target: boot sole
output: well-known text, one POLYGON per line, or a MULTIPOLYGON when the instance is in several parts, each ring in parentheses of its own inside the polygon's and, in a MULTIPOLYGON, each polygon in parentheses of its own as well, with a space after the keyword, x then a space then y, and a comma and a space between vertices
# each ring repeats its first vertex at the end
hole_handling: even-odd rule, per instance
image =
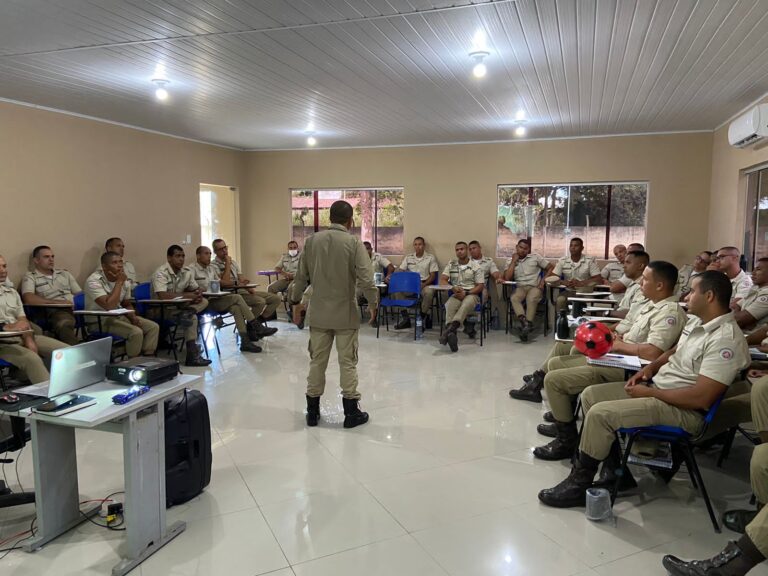
POLYGON ((538 396, 532 397, 529 395, 517 395, 517 390, 509 390, 509 396, 514 399, 519 400, 528 401, 534 403, 542 403, 543 401, 542 396, 539 394, 538 396))
POLYGON ((541 452, 534 448, 533 454, 535 458, 546 461, 551 461, 570 460, 575 452, 575 450, 567 454, 563 455, 554 455, 550 453, 541 452))
POLYGON ((555 438, 557 437, 557 433, 555 428, 551 430, 545 425, 538 425, 537 428, 537 432, 544 437, 555 438))
POLYGON ((563 508, 586 507, 586 495, 582 498, 577 499, 561 500, 551 500, 546 497, 539 494, 538 499, 544 504, 550 507, 559 508, 563 508))
POLYGON ((346 417, 344 422, 343 427, 347 429, 356 427, 360 425, 366 424, 369 420, 369 417, 367 417, 362 421, 358 421, 348 420, 346 417))

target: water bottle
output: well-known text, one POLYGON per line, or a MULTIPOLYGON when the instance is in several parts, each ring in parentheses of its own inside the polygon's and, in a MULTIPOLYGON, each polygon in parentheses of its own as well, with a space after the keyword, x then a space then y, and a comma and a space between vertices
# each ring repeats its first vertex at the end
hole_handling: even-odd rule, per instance
POLYGON ((562 309, 559 313, 556 323, 556 332, 557 338, 562 340, 566 340, 570 338, 570 329, 566 309, 562 309))
POLYGON ((423 328, 422 317, 419 313, 416 318, 416 339, 419 340, 423 339, 423 328))

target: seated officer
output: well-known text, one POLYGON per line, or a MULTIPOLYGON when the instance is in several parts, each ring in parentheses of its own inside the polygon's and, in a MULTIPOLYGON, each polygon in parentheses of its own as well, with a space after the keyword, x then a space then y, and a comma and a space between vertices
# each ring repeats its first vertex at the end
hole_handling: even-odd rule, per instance
MULTIPOLYGON (((414 239, 413 244, 414 252, 404 257, 398 269, 402 271, 418 272, 421 280, 421 312, 424 317, 424 329, 432 328, 432 320, 430 314, 435 291, 430 288, 439 269, 438 262, 434 255, 425 252, 425 239, 419 236, 414 239)), ((410 322, 407 310, 401 310, 401 320, 396 324, 395 329, 403 329, 410 328, 410 322)), ((392 295, 392 298, 401 299, 399 295, 392 295)))
MULTIPOLYGON (((452 352, 458 351, 458 340, 457 331, 468 315, 472 314, 479 303, 484 287, 484 277, 481 267, 469 258, 467 242, 460 241, 455 246, 456 258, 451 260, 443 271, 440 280, 440 285, 451 285, 453 293, 446 303, 446 329, 440 337, 439 342, 444 345, 448 344, 452 352)), ((474 339, 474 331, 469 336, 474 339)))
MULTIPOLYGON (((55 269, 54 264, 55 255, 49 246, 38 246, 32 251, 34 270, 26 273, 22 281, 21 287, 22 301, 28 305, 59 304, 67 304, 72 305, 75 294, 80 292, 81 288, 71 273, 63 269, 55 269)), ((44 310, 46 320, 51 324, 51 330, 58 339, 68 344, 73 345, 79 342, 75 329, 75 319, 71 308, 48 308, 44 310)))
MULTIPOLYGON (((217 254, 213 263, 218 269, 222 287, 230 288, 239 285, 246 285, 250 283, 249 279, 242 274, 236 261, 232 260, 228 253, 228 248, 223 239, 215 239, 213 243, 213 251, 217 254)), ((261 321, 273 318, 277 309, 281 302, 280 297, 275 294, 250 288, 237 291, 251 308, 255 317, 261 321)))
POLYGON ((551 273, 545 280, 549 285, 563 287, 556 301, 556 313, 567 306, 567 299, 579 289, 591 292, 594 286, 601 281, 600 271, 594 258, 583 255, 584 245, 582 239, 575 237, 569 241, 569 256, 560 258, 551 273))
MULTIPOLYGON (((97 311, 102 310, 113 310, 121 307, 134 311, 132 314, 121 316, 106 316, 101 318, 100 327, 106 332, 115 334, 125 339, 126 354, 131 358, 140 355, 155 355, 159 333, 159 326, 153 321, 140 317, 134 310, 130 295, 130 282, 123 270, 122 256, 115 252, 105 252, 101 257, 101 268, 90 275, 85 282, 85 309, 97 311)), ((90 316, 85 316, 86 321, 91 329, 98 328, 97 318, 90 316)))
MULTIPOLYGON (((623 293, 632 285, 632 280, 625 275, 627 274, 622 274, 619 278, 609 283, 611 293, 623 293)), ((643 245, 639 243, 630 243, 626 249, 626 253, 633 252, 645 252, 645 249, 643 245)))
POLYGON ((116 252, 123 260, 123 272, 127 279, 126 283, 131 294, 138 283, 137 277, 134 265, 126 260, 125 259, 125 244, 121 238, 117 237, 112 237, 107 240, 105 244, 105 252, 116 252))
POLYGON ((186 347, 185 366, 207 366, 212 362, 202 357, 197 344, 198 321, 196 316, 208 307, 208 301, 202 297, 201 291, 194 278, 191 268, 184 266, 185 256, 183 249, 177 245, 171 245, 167 250, 167 263, 159 267, 152 276, 152 291, 156 298, 170 300, 181 297, 192 301, 183 307, 171 308, 165 313, 165 317, 174 320, 180 327, 184 328, 184 336, 186 347))
POLYGON ((482 251, 482 247, 476 239, 469 242, 469 248, 470 258, 478 264, 483 271, 491 306, 491 310, 498 310, 500 317, 505 318, 507 311, 506 304, 500 296, 500 286, 503 282, 503 277, 498 268, 493 258, 484 256, 482 251))
POLYGON ((522 239, 517 242, 515 254, 507 261, 507 265, 504 275, 504 280, 517 282, 510 299, 514 312, 520 324, 520 337, 523 342, 528 341, 528 335, 532 330, 537 308, 543 293, 544 281, 538 277, 543 270, 545 278, 554 267, 544 258, 538 254, 531 254, 530 240, 522 239), (524 311, 522 301, 526 301, 526 308, 524 311))
POLYGON ((718 266, 720 271, 726 274, 731 282, 734 302, 743 299, 747 296, 752 285, 752 279, 745 271, 740 268, 740 251, 734 247, 730 246, 719 249, 715 258, 715 262, 718 266))
POLYGON ((585 506, 585 489, 591 487, 600 462, 606 460, 604 467, 615 471, 621 460, 616 434, 618 428, 660 425, 679 427, 694 435, 700 431, 705 415, 713 403, 724 394, 741 371, 749 365, 748 345, 729 308, 732 290, 729 280, 721 273, 708 271, 694 278, 689 303, 690 318, 676 346, 637 373, 627 382, 618 382, 589 386, 580 397, 586 414, 579 446, 579 454, 568 477, 555 487, 539 492, 539 500, 548 506, 559 507, 585 506))
POLYGON ((690 290, 690 284, 692 279, 697 275, 705 271, 712 262, 713 258, 713 253, 709 251, 703 251, 695 257, 693 264, 686 264, 679 269, 679 274, 678 283, 676 288, 676 292, 682 301, 690 290))
MULTIPOLYGON (((260 338, 274 334, 278 329, 266 327, 255 318, 253 313, 240 294, 228 294, 210 298, 208 309, 220 313, 231 313, 234 319, 236 327, 240 336, 240 351, 258 353, 263 349, 255 343, 260 338)), ((215 281, 220 281, 218 270, 211 262, 212 252, 207 246, 199 246, 196 251, 196 261, 191 267, 195 281, 202 291, 206 292, 210 290, 210 282, 215 281)))
MULTIPOLYGON (((611 317, 624 318, 635 304, 643 303, 646 299, 640 288, 642 283, 642 275, 648 263, 649 257, 647 253, 642 251, 632 251, 627 254, 624 265, 625 275, 631 279, 632 284, 624 295, 617 309, 610 313, 611 317)), ((569 355, 572 350, 571 342, 556 342, 552 348, 539 369, 528 375, 523 376, 523 386, 518 389, 511 389, 509 393, 510 397, 520 400, 525 400, 537 403, 542 403, 541 389, 544 385, 544 380, 547 373, 550 360, 554 358, 569 355)), ((615 331, 623 332, 627 331, 631 325, 631 317, 625 322, 620 322, 615 331)), ((550 416, 546 412, 545 419, 551 422, 550 416)))
POLYGON ((760 258, 757 262, 752 272, 753 285, 744 299, 737 302, 732 303, 731 307, 734 312, 734 316, 738 324, 745 332, 753 330, 759 326, 768 322, 768 258, 760 258))
MULTIPOLYGON (((395 269, 390 260, 377 252, 374 252, 371 243, 367 241, 363 242, 363 243, 368 255, 371 260, 373 274, 379 273, 382 274, 382 281, 388 283, 391 275, 395 270, 395 269)), ((356 288, 356 296, 358 303, 364 303, 366 302, 362 288, 356 288)))
POLYGON ((613 247, 613 253, 616 258, 616 261, 609 261, 603 268, 600 273, 603 280, 603 284, 610 285, 621 278, 623 274, 623 265, 627 252, 627 248, 623 244, 619 244, 613 247))
POLYGON ((275 272, 277 272, 278 278, 268 286, 268 292, 275 294, 289 291, 298 267, 299 259, 299 250, 298 243, 292 240, 288 244, 288 251, 282 255, 280 259, 275 266, 275 272))
MULTIPOLYGON (((614 332, 613 353, 637 356, 642 359, 653 361, 675 345, 687 320, 686 315, 678 303, 674 291, 677 282, 678 272, 676 267, 670 263, 662 261, 653 261, 646 267, 643 274, 642 291, 647 299, 646 303, 636 305, 630 316, 622 321, 614 332)), ((594 384, 624 380, 624 368, 590 365, 581 353, 552 358, 549 362, 544 384, 554 420, 554 424, 538 426, 539 433, 555 438, 551 443, 534 449, 534 457, 546 460, 558 460, 572 457, 579 442, 572 402, 578 394, 594 384)))
MULTIPOLYGON (((40 356, 44 356, 48 362, 54 350, 67 347, 66 343, 41 335, 36 335, 31 332, 17 338, 0 338, 0 358, 13 365, 33 384, 49 380, 49 374, 40 356)), ((8 279, 7 263, 4 258, 0 255, 0 330, 8 332, 30 330, 33 329, 25 316, 21 298, 8 279)))

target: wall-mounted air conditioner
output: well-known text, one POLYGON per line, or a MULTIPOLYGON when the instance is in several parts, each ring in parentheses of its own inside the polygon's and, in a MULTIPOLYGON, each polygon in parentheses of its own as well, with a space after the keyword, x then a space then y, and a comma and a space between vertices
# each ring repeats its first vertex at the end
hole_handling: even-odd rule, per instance
POLYGON ((730 125, 728 131, 729 143, 733 146, 740 148, 747 147, 760 141, 768 135, 768 104, 762 104, 753 108, 733 121, 730 125))

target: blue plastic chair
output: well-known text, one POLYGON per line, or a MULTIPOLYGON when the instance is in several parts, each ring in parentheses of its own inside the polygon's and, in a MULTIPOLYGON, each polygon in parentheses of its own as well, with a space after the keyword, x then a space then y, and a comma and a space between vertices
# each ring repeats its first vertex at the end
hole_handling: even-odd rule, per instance
MULTIPOLYGON (((384 316, 387 332, 389 328, 388 322, 389 314, 389 308, 394 307, 402 308, 414 311, 414 341, 416 338, 416 327, 415 318, 419 311, 421 287, 420 275, 416 272, 396 272, 390 277, 389 290, 389 294, 403 293, 416 295, 416 299, 395 299, 387 297, 381 299, 379 304, 380 312, 380 316, 384 316)), ((377 339, 379 336, 379 330, 381 322, 377 322, 377 339)))
MULTIPOLYGON (((135 306, 136 311, 142 316, 149 317, 147 313, 151 307, 145 304, 141 304, 139 300, 147 300, 152 298, 151 291, 151 282, 145 282, 137 285, 134 290, 135 306)), ((161 338, 167 334, 170 339, 170 346, 174 359, 178 359, 176 347, 177 337, 176 338, 178 324, 172 320, 163 317, 162 320, 159 318, 152 318, 159 324, 160 328, 161 338)))
MULTIPOLYGON (((127 356, 125 349, 125 338, 115 334, 99 330, 89 331, 85 321, 85 316, 77 314, 75 316, 75 330, 80 332, 83 341, 95 340, 107 337, 112 338, 113 347, 123 345, 123 352, 119 354, 112 353, 112 359, 119 357, 123 357, 127 356)), ((73 302, 73 311, 81 311, 85 310, 85 296, 83 291, 74 295, 73 302)))
POLYGON ((15 367, 10 363, 0 358, 0 390, 7 391, 7 387, 5 381, 5 376, 4 372, 8 369, 15 367))
MULTIPOLYGON (((486 318, 486 315, 490 309, 490 297, 486 300, 484 297, 484 292, 481 292, 480 297, 480 303, 475 306, 474 312, 480 316, 480 346, 482 347, 484 343, 484 339, 487 334, 489 322, 486 318)), ((447 298, 446 302, 443 306, 443 312, 447 304, 447 300, 453 295, 452 289, 447 292, 447 298)), ((440 325, 440 334, 442 335, 444 320, 443 318, 440 325)), ((488 286, 486 283, 486 290, 488 286)))
POLYGON ((632 447, 636 439, 643 438, 666 442, 678 447, 682 453, 691 478, 694 488, 700 490, 716 534, 721 532, 693 451, 694 444, 703 437, 712 421, 725 395, 721 395, 712 405, 707 412, 700 432, 695 436, 679 427, 662 425, 630 428, 622 428, 617 431, 617 438, 624 434, 627 439, 620 469, 611 492, 611 501, 615 501, 621 477, 625 472, 632 447))

